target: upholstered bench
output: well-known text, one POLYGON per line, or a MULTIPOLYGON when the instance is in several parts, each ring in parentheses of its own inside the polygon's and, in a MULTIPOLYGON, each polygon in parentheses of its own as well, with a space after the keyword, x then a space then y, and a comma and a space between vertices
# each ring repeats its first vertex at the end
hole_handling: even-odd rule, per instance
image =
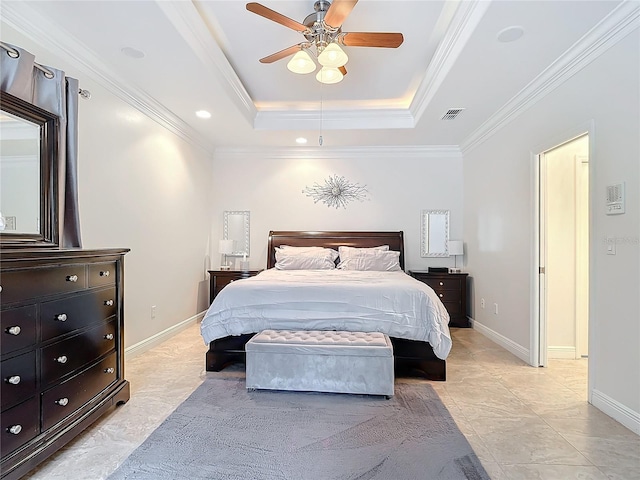
POLYGON ((251 389, 266 389, 347 393, 393 396, 394 392, 394 363, 392 346, 388 336, 377 332, 372 333, 337 331, 307 331, 265 330, 255 335, 246 343, 246 388, 251 389))

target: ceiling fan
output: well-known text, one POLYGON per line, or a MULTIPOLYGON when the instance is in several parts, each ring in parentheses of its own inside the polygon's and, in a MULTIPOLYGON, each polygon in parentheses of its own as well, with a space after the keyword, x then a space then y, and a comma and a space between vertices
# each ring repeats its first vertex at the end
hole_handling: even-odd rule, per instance
POLYGON ((260 59, 260 63, 272 63, 289 56, 294 55, 287 65, 288 69, 295 73, 307 74, 316 70, 316 64, 309 53, 313 53, 322 67, 316 76, 317 80, 323 83, 338 83, 347 72, 344 66, 349 59, 340 46, 355 47, 369 47, 398 48, 404 41, 402 33, 362 32, 343 32, 341 27, 344 21, 355 6, 358 0, 334 0, 332 3, 326 0, 317 0, 314 5, 315 12, 309 15, 300 23, 260 4, 255 2, 247 3, 246 9, 251 12, 273 21, 303 34, 306 40, 302 42, 260 59))

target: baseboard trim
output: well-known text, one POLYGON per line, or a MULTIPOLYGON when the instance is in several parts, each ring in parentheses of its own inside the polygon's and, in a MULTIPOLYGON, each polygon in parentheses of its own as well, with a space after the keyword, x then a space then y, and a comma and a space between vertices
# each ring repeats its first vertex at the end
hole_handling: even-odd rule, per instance
POLYGON ((549 346, 547 349, 547 358, 554 359, 576 359, 576 351, 575 347, 571 346, 549 346))
POLYGON ((496 332, 470 317, 469 316, 471 327, 504 348, 508 351, 527 363, 530 364, 530 353, 528 349, 516 343, 504 336, 496 332))
POLYGON ((592 393, 591 404, 607 415, 611 417, 635 433, 640 435, 640 413, 634 411, 601 392, 594 389, 592 393))
POLYGON ((197 322, 205 315, 205 310, 175 325, 153 335, 147 339, 125 348, 125 361, 133 358, 145 352, 158 345, 177 334, 188 327, 192 324, 197 322))

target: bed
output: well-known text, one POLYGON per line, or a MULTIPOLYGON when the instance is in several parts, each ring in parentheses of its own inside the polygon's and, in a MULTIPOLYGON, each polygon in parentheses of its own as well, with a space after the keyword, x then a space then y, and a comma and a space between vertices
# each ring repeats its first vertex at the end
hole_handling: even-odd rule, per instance
POLYGON ((394 365, 396 376, 419 376, 443 382, 446 378, 446 359, 451 343, 448 327, 448 314, 435 294, 430 288, 404 273, 404 251, 403 232, 327 232, 271 231, 268 238, 267 259, 267 270, 254 277, 236 282, 222 290, 210 306, 201 325, 204 340, 209 346, 206 356, 206 371, 220 371, 232 363, 245 362, 245 343, 256 333, 264 328, 285 329, 294 325, 291 311, 297 308, 306 326, 296 329, 341 329, 355 331, 382 331, 390 336, 394 353, 394 365), (391 272, 362 272, 362 279, 359 272, 344 272, 340 270, 280 272, 273 268, 276 264, 276 247, 322 247, 336 249, 340 247, 370 248, 386 244, 398 259, 401 271, 391 272), (364 288, 363 283, 369 288, 378 288, 378 299, 389 297, 394 309, 402 310, 402 322, 395 321, 401 314, 386 308, 380 314, 368 302, 358 306, 360 293, 357 288, 364 288), (404 295, 410 295, 409 303, 426 304, 415 314, 418 325, 404 325, 404 295), (327 319, 327 308, 340 310, 344 304, 349 304, 349 314, 342 313, 327 319), (354 286, 341 287, 345 277, 354 286), (421 291, 404 292, 405 287, 421 291), (271 303, 278 305, 279 310, 273 310, 271 303), (325 307, 334 301, 337 306, 325 307), (288 308, 280 309, 284 303, 288 308))

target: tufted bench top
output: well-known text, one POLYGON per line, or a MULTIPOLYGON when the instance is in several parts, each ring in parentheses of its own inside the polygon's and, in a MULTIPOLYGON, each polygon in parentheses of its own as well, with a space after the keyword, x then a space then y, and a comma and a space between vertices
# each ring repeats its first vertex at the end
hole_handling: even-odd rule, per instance
POLYGON ((246 345, 246 351, 289 353, 317 355, 346 355, 369 356, 392 356, 393 352, 391 343, 387 335, 377 332, 320 331, 264 330, 253 337, 246 345))

